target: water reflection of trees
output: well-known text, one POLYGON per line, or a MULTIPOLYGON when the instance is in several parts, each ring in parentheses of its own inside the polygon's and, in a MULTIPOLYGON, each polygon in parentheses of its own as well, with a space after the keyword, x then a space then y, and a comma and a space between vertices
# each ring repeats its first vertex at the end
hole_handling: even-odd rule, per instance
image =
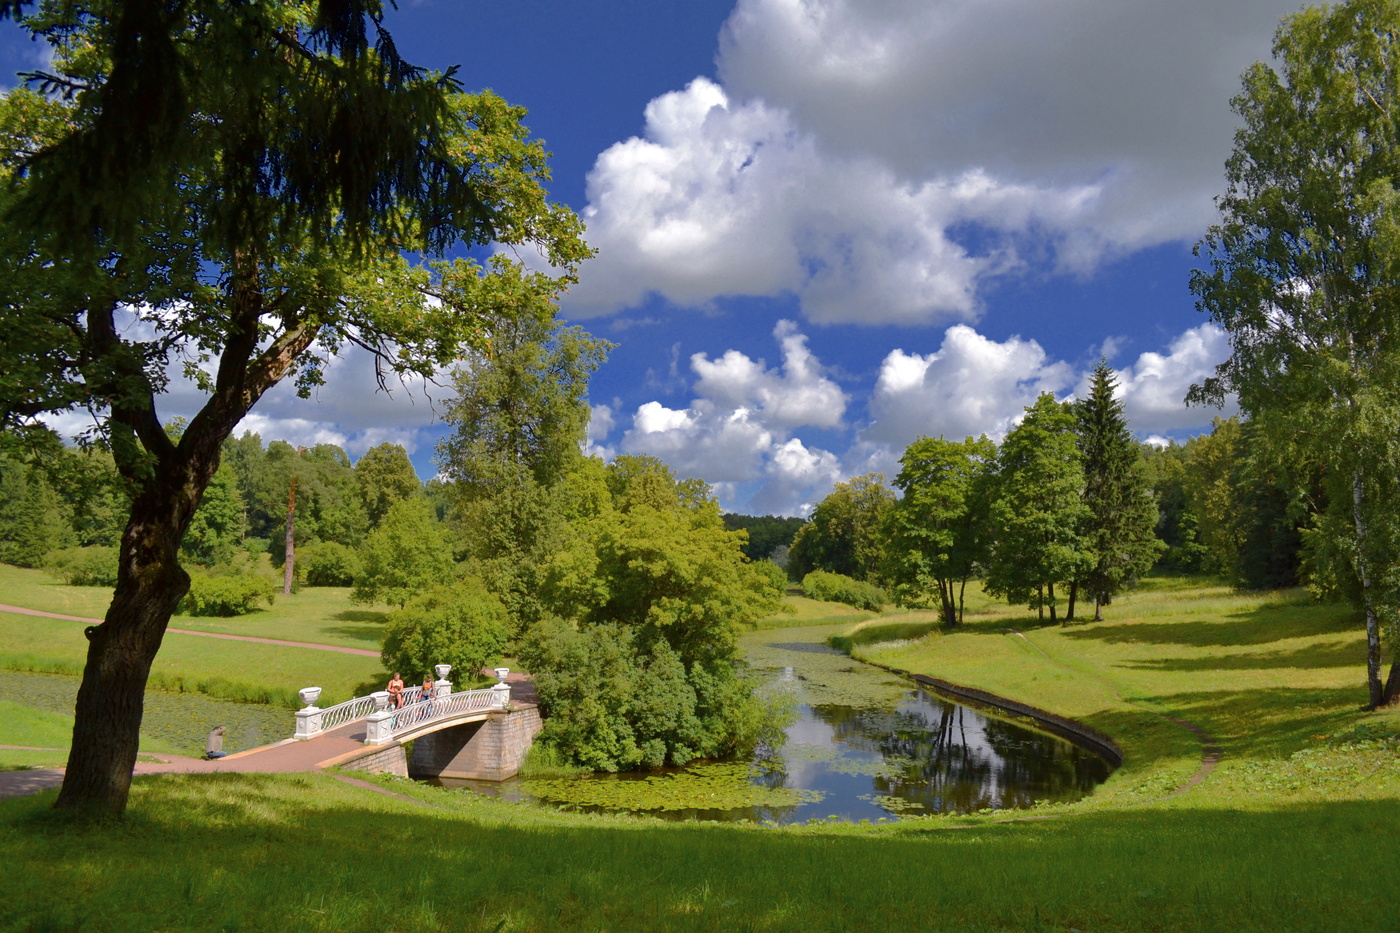
POLYGON ((878 756, 887 764, 872 779, 877 794, 899 797, 922 806, 927 812, 968 812, 986 808, 1029 807, 1037 800, 1079 796, 1107 776, 1108 767, 1100 759, 1059 738, 1039 733, 1016 724, 983 716, 970 708, 938 700, 918 690, 914 701, 895 711, 862 710, 838 706, 813 707, 814 714, 833 729, 834 741, 845 747, 878 756))

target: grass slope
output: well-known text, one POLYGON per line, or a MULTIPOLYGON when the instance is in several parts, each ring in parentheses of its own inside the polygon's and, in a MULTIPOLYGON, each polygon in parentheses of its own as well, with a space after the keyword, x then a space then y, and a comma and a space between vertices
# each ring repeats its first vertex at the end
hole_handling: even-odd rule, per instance
POLYGON ((1018 815, 918 819, 885 826, 813 825, 780 829, 554 813, 385 778, 373 779, 409 801, 346 786, 329 775, 164 777, 137 780, 126 821, 97 828, 76 827, 46 809, 53 795, 0 802, 0 856, 25 869, 0 878, 0 929, 413 931, 634 930, 1289 930, 1394 930, 1393 895, 1400 873, 1400 764, 1396 712, 1363 713, 1360 629, 1350 612, 1313 605, 1296 594, 1248 596, 1185 581, 1156 581, 1142 592, 1115 601, 1103 623, 1037 628, 1032 617, 988 608, 948 635, 914 614, 846 626, 856 654, 1007 695, 1084 720, 1119 739, 1128 761, 1100 791, 1085 802, 1018 815), (1195 720, 1218 738, 1226 757, 1205 782, 1178 796, 1165 796, 1200 766, 1201 741, 1168 717, 1195 720))
MULTIPOLYGON (((323 687, 322 706, 379 688, 387 678, 378 659, 340 653, 167 633, 154 665, 149 685, 157 688, 298 707, 295 690, 314 684, 323 687)), ((379 650, 385 613, 351 606, 346 588, 308 588, 297 594, 278 598, 271 608, 230 619, 174 616, 170 628, 379 650)), ((0 669, 80 674, 86 658, 87 642, 82 632, 89 623, 0 612, 0 669)), ((101 619, 110 600, 110 590, 59 584, 41 572, 0 564, 0 603, 67 615, 101 619)))
POLYGON ((1346 801, 1248 811, 1155 808, 1042 822, 942 830, 918 822, 879 830, 849 826, 780 830, 713 824, 668 824, 628 818, 565 816, 383 779, 379 781, 433 809, 346 786, 322 775, 169 777, 138 780, 127 821, 94 830, 67 826, 44 809, 50 797, 0 802, 0 853, 26 869, 0 879, 0 928, 58 930, 304 930, 309 931, 756 930, 850 931, 873 929, 972 931, 1041 930, 1391 930, 1391 893, 1400 876, 1390 803, 1346 801), (385 850, 411 851, 412 859, 390 858, 385 850))

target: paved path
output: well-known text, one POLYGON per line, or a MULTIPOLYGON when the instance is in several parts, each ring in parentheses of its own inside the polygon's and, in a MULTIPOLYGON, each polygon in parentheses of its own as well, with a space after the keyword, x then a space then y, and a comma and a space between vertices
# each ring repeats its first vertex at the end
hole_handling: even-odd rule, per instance
MULTIPOLYGON (((170 628, 166 628, 166 633, 248 642, 335 652, 368 657, 380 657, 381 652, 372 650, 274 639, 258 637, 170 628)), ((9 605, 0 604, 0 612, 19 614, 65 620, 100 624, 103 620, 99 619, 58 614, 9 605)))
MULTIPOLYGON (((160 759, 156 761, 138 761, 132 772, 137 775, 160 773, 282 773, 312 771, 323 763, 350 752, 363 749, 366 732, 366 724, 362 721, 347 725, 307 741, 289 739, 271 745, 236 753, 213 761, 185 756, 144 753, 140 757, 160 759)), ((0 772, 0 799, 27 795, 62 784, 64 768, 39 770, 0 772)))
MULTIPOLYGON (((138 761, 132 772, 137 775, 160 773, 282 773, 314 771, 342 755, 365 748, 366 724, 362 719, 305 741, 290 738, 277 743, 235 753, 214 761, 184 756, 142 752, 141 757, 159 759, 155 761, 138 761)), ((64 769, 49 769, 0 772, 0 799, 23 796, 61 785, 64 769)), ((538 698, 533 679, 527 674, 513 671, 507 678, 513 702, 536 703, 538 698)), ((28 747, 0 745, 0 748, 23 749, 28 747)), ((27 749, 62 751, 64 749, 27 749)))

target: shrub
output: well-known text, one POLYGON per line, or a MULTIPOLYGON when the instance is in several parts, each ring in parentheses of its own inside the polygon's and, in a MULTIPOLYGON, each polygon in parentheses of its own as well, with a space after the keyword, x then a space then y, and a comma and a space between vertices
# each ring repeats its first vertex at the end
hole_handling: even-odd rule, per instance
POLYGON ((416 597, 390 614, 382 654, 386 669, 405 674, 410 681, 429 671, 436 662, 452 664, 459 681, 469 682, 477 677, 479 669, 498 662, 509 633, 509 617, 503 605, 480 581, 469 578, 454 584, 442 585, 416 597))
POLYGON ((119 548, 92 546, 79 548, 67 548, 50 552, 45 559, 45 571, 70 585, 81 586, 115 587, 117 583, 119 548))
MULTIPOLYGON (((780 597, 786 594, 789 581, 786 573, 778 563, 770 559, 763 559, 754 562, 754 566, 764 575, 773 591, 780 597)), ((783 608, 790 611, 791 607, 785 603, 783 608)))
POLYGON ((191 583, 189 592, 180 601, 177 611, 188 615, 229 617, 248 613, 264 602, 271 605, 275 592, 267 580, 249 570, 229 568, 221 571, 209 572, 197 568, 190 570, 191 583))
POLYGON ((860 609, 879 611, 887 600, 885 592, 877 586, 839 574, 825 571, 812 571, 804 577, 801 584, 804 595, 812 599, 843 603, 860 609))
POLYGON ((353 549, 336 542, 321 542, 309 547, 304 547, 298 560, 298 570, 304 569, 306 585, 344 587, 353 585, 360 568, 359 560, 353 549))

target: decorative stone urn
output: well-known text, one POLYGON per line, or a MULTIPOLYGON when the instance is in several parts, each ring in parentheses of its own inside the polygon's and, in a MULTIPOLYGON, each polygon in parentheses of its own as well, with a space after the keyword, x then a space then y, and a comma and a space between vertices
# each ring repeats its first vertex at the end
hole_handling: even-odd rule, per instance
POLYGON ((316 709, 315 704, 322 692, 322 687, 309 687, 298 690, 299 699, 305 704, 305 708, 309 710, 316 709))
POLYGON ((376 691, 370 694, 374 702, 376 711, 382 711, 388 708, 390 700, 390 694, 386 691, 376 691))
POLYGON ((448 675, 452 669, 452 665, 448 664, 438 664, 433 667, 439 681, 446 680, 448 675))
POLYGON ((505 667, 494 668, 494 674, 498 679, 498 683, 504 683, 506 678, 509 673, 510 669, 505 667))

